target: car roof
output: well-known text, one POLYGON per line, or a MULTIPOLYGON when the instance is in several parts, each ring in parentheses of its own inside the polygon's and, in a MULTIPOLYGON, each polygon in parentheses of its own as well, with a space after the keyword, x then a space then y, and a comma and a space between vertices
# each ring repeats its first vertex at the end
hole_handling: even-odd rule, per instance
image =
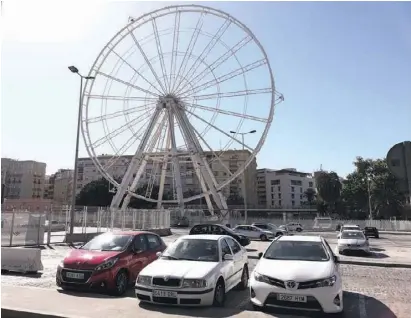
POLYGON ((111 233, 115 235, 128 235, 135 236, 141 234, 153 234, 159 236, 155 233, 154 233, 147 231, 116 231, 114 232, 105 232, 107 233, 111 233))
POLYGON ((202 240, 216 240, 216 241, 222 238, 226 238, 226 237, 230 238, 230 236, 226 235, 205 234, 204 234, 200 234, 196 235, 185 235, 180 237, 179 239, 202 240))
POLYGON ((360 227, 358 225, 350 224, 346 224, 348 225, 344 225, 341 227, 360 227))
POLYGON ((345 230, 342 232, 355 233, 362 233, 362 231, 360 230, 345 230))
POLYGON ((307 235, 295 235, 291 236, 280 236, 278 239, 278 241, 296 241, 313 242, 322 242, 322 238, 321 236, 307 235))

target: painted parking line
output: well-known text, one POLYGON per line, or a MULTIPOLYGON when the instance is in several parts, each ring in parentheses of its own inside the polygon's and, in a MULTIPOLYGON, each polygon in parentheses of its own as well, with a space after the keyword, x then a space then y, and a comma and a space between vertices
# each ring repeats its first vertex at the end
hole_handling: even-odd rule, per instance
POLYGON ((364 295, 360 294, 358 294, 358 302, 359 318, 367 318, 367 314, 365 300, 364 295))

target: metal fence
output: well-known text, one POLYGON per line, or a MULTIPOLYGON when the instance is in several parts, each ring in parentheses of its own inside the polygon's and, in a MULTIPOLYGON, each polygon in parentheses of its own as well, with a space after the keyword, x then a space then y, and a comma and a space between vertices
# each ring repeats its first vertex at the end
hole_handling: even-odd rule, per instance
MULTIPOLYGON (((22 211, 17 210, 1 213, 1 246, 20 246, 41 245, 65 242, 66 233, 70 230, 70 206, 62 206, 51 209, 45 213, 22 211)), ((170 228, 170 210, 145 210, 127 209, 123 211, 116 209, 97 207, 76 207, 74 217, 74 233, 96 233, 117 230, 149 230, 163 228, 170 228)))

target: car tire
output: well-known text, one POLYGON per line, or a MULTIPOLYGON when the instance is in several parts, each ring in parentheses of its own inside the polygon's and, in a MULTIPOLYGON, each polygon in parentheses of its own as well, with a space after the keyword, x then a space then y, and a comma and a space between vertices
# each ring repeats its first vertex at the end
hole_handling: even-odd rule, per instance
POLYGON ((301 228, 297 228, 296 231, 297 232, 302 232, 302 229, 301 228))
POLYGON ((267 241, 268 239, 266 235, 264 234, 263 233, 260 237, 261 241, 267 241))
POLYGON ((215 289, 214 294, 213 306, 218 307, 224 307, 225 303, 226 296, 225 293, 225 286, 224 282, 222 278, 220 278, 217 282, 215 289))
POLYGON ((116 276, 115 279, 115 289, 113 290, 113 294, 116 296, 122 296, 127 291, 128 285, 128 276, 126 271, 124 270, 120 270, 116 276))
POLYGON ((240 283, 236 286, 238 290, 246 290, 248 287, 249 277, 249 273, 247 265, 245 265, 243 269, 243 270, 240 283))
POLYGON ((374 237, 378 239, 379 237, 379 235, 377 235, 374 237))
POLYGON ((252 304, 253 310, 256 311, 263 311, 264 307, 256 305, 253 303, 252 304))

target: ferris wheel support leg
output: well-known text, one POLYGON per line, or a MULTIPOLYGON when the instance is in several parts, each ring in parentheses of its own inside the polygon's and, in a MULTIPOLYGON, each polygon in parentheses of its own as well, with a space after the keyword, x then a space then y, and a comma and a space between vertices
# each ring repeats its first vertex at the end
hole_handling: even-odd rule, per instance
POLYGON ((177 156, 177 151, 175 134, 174 125, 174 115, 173 111, 169 109, 168 111, 169 129, 171 144, 172 160, 174 175, 173 177, 175 181, 176 187, 177 199, 178 205, 180 209, 184 210, 184 199, 183 195, 181 177, 180 168, 180 164, 179 160, 177 156))
MULTIPOLYGON (((220 196, 218 194, 213 181, 208 170, 204 167, 204 162, 201 157, 203 153, 201 146, 196 137, 189 121, 185 113, 179 106, 173 108, 183 133, 188 144, 189 149, 195 162, 200 168, 203 178, 210 190, 212 194, 218 208, 223 210, 223 207, 220 196)), ((214 216, 214 209, 209 212, 214 216)))
MULTIPOLYGON (((165 154, 163 158, 163 164, 162 164, 160 180, 159 185, 159 191, 158 196, 157 209, 161 209, 162 205, 162 201, 164 190, 165 178, 167 169, 168 161, 168 154, 165 154)), ((170 148, 170 130, 167 137, 166 145, 166 149, 170 148)))
MULTIPOLYGON (((214 210, 210 197, 209 193, 208 195, 208 190, 204 181, 203 177, 201 173, 200 168, 196 168, 195 171, 200 184, 202 190, 204 194, 204 199, 205 197, 206 204, 209 210, 212 211, 214 210)), ((194 163, 196 161, 192 159, 194 158, 191 158, 194 163)))
MULTIPOLYGON (((139 181, 145 169, 147 162, 148 158, 146 155, 139 167, 135 177, 129 189, 130 191, 134 192, 136 189, 139 181)), ((128 207, 131 197, 131 196, 128 192, 122 204, 121 209, 123 211, 128 207)))
POLYGON ((153 114, 148 126, 141 140, 141 142, 136 152, 131 161, 131 162, 113 199, 110 207, 115 209, 119 207, 122 199, 127 191, 131 181, 133 174, 137 167, 141 165, 144 154, 144 151, 155 125, 160 115, 162 109, 159 107, 157 107, 153 114))

